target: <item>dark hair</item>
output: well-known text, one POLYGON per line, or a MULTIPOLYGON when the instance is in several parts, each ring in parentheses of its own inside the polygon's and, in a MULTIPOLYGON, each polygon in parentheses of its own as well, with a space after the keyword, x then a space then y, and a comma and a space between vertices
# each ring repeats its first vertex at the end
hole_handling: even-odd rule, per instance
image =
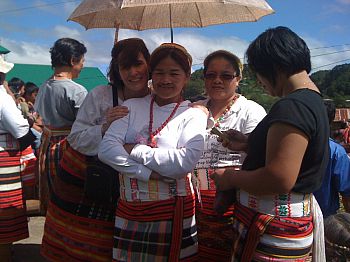
POLYGON ((23 96, 25 97, 26 96, 30 96, 32 93, 40 91, 39 90, 39 88, 35 83, 31 82, 27 82, 25 85, 25 91, 23 96))
POLYGON ((191 72, 192 58, 186 50, 185 48, 177 44, 171 44, 165 43, 167 44, 162 44, 162 45, 155 49, 151 55, 150 61, 150 65, 151 73, 159 63, 164 59, 168 57, 169 57, 179 64, 186 74, 190 75, 191 72))
POLYGON ((2 72, 0 72, 0 84, 3 84, 6 78, 6 74, 2 72))
POLYGON ((310 52, 304 40, 291 30, 288 27, 281 27, 272 28, 259 35, 249 46, 246 52, 247 62, 249 67, 253 72, 257 73, 268 80, 272 85, 276 85, 276 78, 279 73, 285 73, 288 77, 296 73, 302 72, 304 69, 308 74, 311 70, 311 65, 310 52))
POLYGON ((324 104, 326 108, 329 124, 331 124, 333 121, 335 117, 336 111, 336 107, 334 102, 330 100, 324 100, 324 104))
POLYGON ((207 71, 209 65, 212 60, 216 58, 223 58, 229 62, 232 66, 234 69, 236 73, 236 76, 242 76, 242 70, 243 68, 239 58, 237 56, 230 52, 225 50, 218 50, 211 53, 205 58, 204 63, 204 67, 203 74, 205 75, 207 71))
POLYGON ((81 43, 78 41, 74 39, 68 38, 62 38, 57 40, 54 44, 54 45, 50 50, 51 58, 51 62, 52 68, 63 66, 67 66, 71 67, 72 65, 72 59, 74 63, 75 62, 79 62, 84 55, 87 51, 86 47, 81 43))
POLYGON ((129 68, 137 64, 138 57, 140 53, 141 53, 145 59, 148 66, 150 58, 150 54, 143 40, 138 38, 130 38, 118 41, 114 46, 111 52, 111 57, 112 57, 107 74, 109 81, 113 84, 117 86, 125 86, 121 78, 119 71, 120 68, 129 68))
POLYGON ((326 247, 326 251, 327 261, 334 261, 331 259, 338 259, 336 261, 347 261, 346 258, 349 258, 350 254, 350 214, 343 212, 327 217, 324 221, 324 227, 325 231, 324 231, 326 247), (340 258, 345 260, 339 260, 340 258))
POLYGON ((14 95, 18 95, 20 90, 25 84, 22 80, 16 77, 13 77, 9 82, 8 80, 8 85, 10 89, 13 93, 14 95))

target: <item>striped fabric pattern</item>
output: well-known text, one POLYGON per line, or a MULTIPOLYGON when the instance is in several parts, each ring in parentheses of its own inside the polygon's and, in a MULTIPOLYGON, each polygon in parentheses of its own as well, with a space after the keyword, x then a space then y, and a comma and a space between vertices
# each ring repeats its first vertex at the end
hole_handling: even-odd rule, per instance
POLYGON ((64 160, 64 164, 53 181, 53 189, 49 203, 47 213, 41 250, 41 254, 46 258, 52 261, 112 261, 113 238, 115 206, 109 204, 90 201, 84 197, 85 168, 80 168, 85 166, 84 156, 70 148, 68 144, 64 142, 63 147, 67 148, 62 157, 61 164, 64 160), (78 155, 78 158, 71 158, 72 155, 78 155), (75 174, 70 174, 70 170, 74 170, 75 174))
POLYGON ((175 197, 171 199, 159 201, 129 202, 123 200, 119 200, 116 214, 113 255, 113 261, 167 261, 171 262, 180 261, 198 261, 197 232, 194 213, 195 204, 194 195, 185 197, 175 197))
POLYGON ((313 237, 313 229, 312 216, 298 217, 281 217, 264 214, 253 210, 237 202, 235 206, 234 233, 234 239, 232 261, 291 261, 311 261, 311 256, 313 237))
POLYGON ((0 209, 0 244, 5 244, 10 243, 29 237, 25 203, 23 196, 22 180, 21 173, 25 170, 23 165, 21 164, 22 154, 19 150, 19 146, 16 140, 10 134, 0 135, 0 209))
POLYGON ((70 127, 58 128, 54 128, 45 126, 43 131, 41 143, 39 151, 39 187, 40 209, 42 213, 46 213, 49 197, 50 192, 52 188, 53 181, 58 171, 59 163, 61 159, 62 155, 62 149, 61 144, 70 132, 70 127))
POLYGON ((195 177, 197 177, 197 184, 196 188, 198 189, 196 207, 196 215, 198 231, 199 255, 199 261, 203 261, 214 262, 218 261, 227 262, 231 260, 231 252, 233 239, 232 222, 233 220, 234 206, 232 205, 223 216, 219 216, 214 209, 214 202, 216 191, 215 183, 209 176, 213 169, 206 168, 201 169, 196 169, 194 172, 195 177))

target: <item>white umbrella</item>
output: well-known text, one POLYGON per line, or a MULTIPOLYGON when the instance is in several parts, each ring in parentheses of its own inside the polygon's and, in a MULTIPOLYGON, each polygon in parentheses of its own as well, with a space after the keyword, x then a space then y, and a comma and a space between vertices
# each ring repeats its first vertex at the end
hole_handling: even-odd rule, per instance
POLYGON ((251 21, 256 21, 266 15, 274 13, 274 10, 263 0, 197 0, 197 1, 183 0, 84 0, 73 12, 68 19, 76 22, 82 25, 87 29, 96 28, 117 28, 141 30, 160 28, 193 27, 204 27, 210 25, 251 21))

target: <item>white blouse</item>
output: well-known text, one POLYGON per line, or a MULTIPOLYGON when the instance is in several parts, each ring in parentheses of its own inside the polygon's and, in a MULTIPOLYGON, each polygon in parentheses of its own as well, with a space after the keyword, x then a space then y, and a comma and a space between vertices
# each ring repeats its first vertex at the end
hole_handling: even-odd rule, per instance
MULTIPOLYGON (((151 148, 147 143, 149 136, 149 124, 151 95, 141 98, 130 99, 122 104, 129 108, 129 113, 127 117, 114 121, 106 133, 100 145, 99 156, 100 160, 122 173, 120 177, 121 183, 121 197, 130 200, 150 200, 165 199, 175 195, 187 195, 193 191, 192 186, 189 182, 189 174, 193 169, 199 158, 204 145, 204 137, 207 121, 207 116, 203 111, 197 108, 192 108, 188 107, 189 101, 182 102, 174 116, 166 126, 155 137, 157 141, 158 148, 151 148), (169 181, 161 181, 149 180, 152 170, 163 176, 168 177, 169 181), (126 143, 137 144, 133 149, 130 155, 126 152, 123 146, 126 143)), ((161 107, 154 103, 153 114, 153 131, 163 124, 177 104, 173 103, 161 107)))

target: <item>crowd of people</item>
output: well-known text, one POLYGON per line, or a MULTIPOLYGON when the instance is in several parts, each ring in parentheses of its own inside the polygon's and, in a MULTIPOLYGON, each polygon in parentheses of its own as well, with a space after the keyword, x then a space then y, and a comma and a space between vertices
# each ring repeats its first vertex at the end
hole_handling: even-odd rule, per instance
POLYGON ((83 86, 74 82, 83 67, 87 50, 83 44, 72 38, 59 38, 50 50, 53 75, 40 88, 15 77, 6 84, 5 75, 14 66, 0 58, 0 255, 4 261, 11 261, 11 243, 28 237, 25 200, 38 191, 41 213, 46 216, 41 249, 42 256, 51 261, 323 261, 344 258, 350 253, 349 231, 349 213, 338 214, 340 192, 344 203, 345 211, 349 212, 350 182, 350 159, 330 137, 330 124, 334 118, 335 107, 324 102, 320 91, 309 77, 311 69, 310 52, 304 40, 286 27, 276 27, 265 31, 250 44, 246 53, 247 63, 267 93, 280 98, 267 114, 262 106, 238 93, 237 89, 243 77, 243 64, 236 55, 226 50, 218 50, 209 54, 204 61, 205 98, 194 103, 184 99, 183 92, 190 78, 192 63, 192 57, 184 47, 175 43, 163 43, 150 54, 142 39, 130 38, 116 42, 112 50, 108 74, 109 84, 95 87, 89 94, 83 86), (323 216, 327 227, 324 233, 323 216))

